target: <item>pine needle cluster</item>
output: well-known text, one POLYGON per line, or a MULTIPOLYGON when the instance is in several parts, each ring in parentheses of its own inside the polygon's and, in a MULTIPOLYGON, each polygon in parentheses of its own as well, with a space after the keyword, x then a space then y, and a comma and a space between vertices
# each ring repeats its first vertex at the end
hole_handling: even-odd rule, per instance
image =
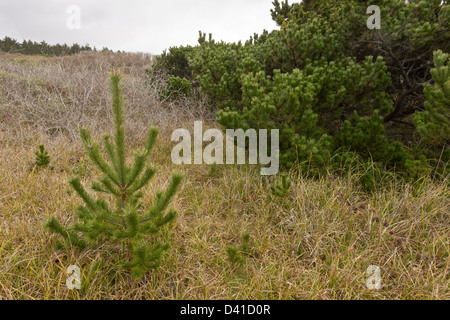
POLYGON ((36 158, 35 156, 35 165, 39 167, 46 167, 48 166, 50 162, 50 158, 47 151, 44 146, 45 145, 41 145, 40 144, 39 149, 36 153, 35 151, 36 158))

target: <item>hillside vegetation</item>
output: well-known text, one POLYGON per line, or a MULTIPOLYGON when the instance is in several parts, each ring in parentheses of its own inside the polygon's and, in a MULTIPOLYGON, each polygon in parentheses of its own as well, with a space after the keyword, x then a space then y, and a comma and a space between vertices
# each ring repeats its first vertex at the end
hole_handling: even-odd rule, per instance
MULTIPOLYGON (((134 281, 128 273, 119 271, 118 248, 113 246, 86 250, 82 253, 52 251, 53 239, 42 225, 51 215, 68 224, 73 220, 75 209, 81 202, 70 190, 68 180, 75 175, 80 175, 83 181, 93 181, 98 175, 85 154, 80 140, 69 133, 75 132, 76 124, 70 117, 70 106, 75 107, 80 100, 85 101, 82 116, 83 122, 97 132, 106 127, 108 92, 105 84, 110 63, 127 71, 126 62, 138 58, 131 55, 121 62, 115 62, 125 57, 97 55, 74 56, 72 60, 55 60, 51 58, 28 58, 23 62, 14 61, 17 56, 1 55, 2 92, 0 192, 0 297, 17 299, 143 299, 348 299, 352 298, 449 299, 449 189, 446 181, 437 183, 427 177, 412 183, 396 182, 371 194, 363 192, 358 182, 360 173, 356 172, 341 177, 330 174, 319 179, 300 177, 295 171, 290 174, 291 185, 286 195, 269 200, 270 187, 279 184, 278 177, 262 178, 256 168, 248 166, 184 166, 185 180, 172 206, 180 213, 170 234, 171 248, 163 261, 163 267, 148 274, 140 281, 134 281), (73 264, 82 268, 82 290, 68 290, 65 283, 67 278, 66 269, 73 264), (366 271, 369 265, 378 265, 382 271, 382 290, 368 291, 366 271), (45 144, 51 159, 51 169, 32 170, 38 144, 45 144), (244 233, 250 233, 248 252, 242 253, 243 262, 237 264, 228 258, 227 247, 240 247, 244 233), (92 93, 87 97, 86 83, 92 84, 92 93), (75 62, 80 73, 72 73, 75 62), (57 106, 39 101, 60 102, 57 106), (32 113, 31 105, 41 112, 32 113), (59 108, 59 114, 50 108, 59 108)), ((146 127, 151 124, 165 128, 157 142, 151 162, 158 165, 162 177, 179 168, 170 162, 170 128, 179 127, 184 120, 188 129, 193 120, 212 118, 201 104, 184 104, 183 119, 173 102, 158 102, 151 90, 137 90, 136 85, 144 86, 143 71, 139 77, 129 69, 124 81, 129 143, 140 144, 146 127)), ((155 182, 142 199, 148 199, 157 187, 169 183, 164 179, 155 182)), ((134 69, 146 67, 133 61, 134 69)))
POLYGON ((403 54, 403 67, 411 68, 410 79, 403 78, 402 71, 377 45, 365 25, 367 17, 361 1, 316 1, 303 1, 302 5, 274 2, 273 17, 280 29, 254 37, 243 45, 217 42, 201 33, 198 46, 172 48, 154 61, 149 55, 90 51, 61 57, 0 53, 0 271, 0 299, 450 299, 450 201, 446 118, 438 115, 448 112, 448 25, 439 25, 449 17, 447 1, 411 1, 406 7, 398 1, 378 1, 394 9, 379 33, 384 40, 388 34, 394 55, 403 54), (149 126, 161 129, 149 162, 160 169, 139 199, 144 207, 150 206, 157 192, 168 188, 172 171, 183 171, 184 178, 170 206, 179 213, 175 220, 161 229, 158 239, 171 244, 161 259, 161 266, 137 279, 120 267, 127 253, 121 244, 112 241, 80 250, 53 250, 60 237, 49 232, 44 224, 53 216, 64 226, 72 225, 81 200, 68 182, 76 176, 84 186, 103 177, 92 162, 79 135, 78 127, 89 128, 94 139, 114 130, 108 74, 113 70, 122 74, 128 164, 133 158, 133 150, 144 145, 149 126), (262 176, 256 165, 174 165, 171 160, 173 129, 185 128, 193 132, 193 122, 202 119, 204 128, 281 128, 283 137, 281 148, 283 166, 278 176, 262 176), (70 265, 81 267, 81 290, 69 290, 66 284, 70 265), (381 288, 368 287, 370 265, 381 270, 381 288), (357 41, 347 36, 346 31, 358 34, 357 41), (413 25, 402 29, 403 17, 413 25), (410 44, 413 51, 397 49, 410 44), (422 21, 435 18, 427 27, 422 21), (407 82, 415 82, 412 92, 407 82))
POLYGON ((374 189, 387 174, 393 173, 407 180, 413 180, 422 175, 432 173, 447 177, 450 157, 450 74, 448 70, 450 34, 450 10, 446 1, 415 1, 389 0, 370 2, 380 9, 380 29, 370 29, 367 1, 338 1, 313 0, 290 4, 286 1, 275 1, 271 16, 280 28, 255 35, 243 43, 226 43, 200 32, 198 46, 172 47, 158 58, 153 69, 148 71, 149 76, 165 74, 169 87, 181 92, 190 91, 191 95, 203 94, 209 98, 209 103, 217 109, 217 122, 224 128, 280 129, 280 163, 286 168, 298 166, 319 174, 331 167, 334 171, 345 174, 357 162, 363 170, 374 165, 378 171, 362 177, 361 182, 367 190, 374 189))

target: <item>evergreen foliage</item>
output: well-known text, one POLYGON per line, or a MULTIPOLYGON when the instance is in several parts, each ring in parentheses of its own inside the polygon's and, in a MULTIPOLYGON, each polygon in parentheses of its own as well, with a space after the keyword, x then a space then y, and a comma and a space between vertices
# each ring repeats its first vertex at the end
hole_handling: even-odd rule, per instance
POLYGON ((104 176, 98 181, 92 184, 92 190, 115 199, 111 206, 104 198, 94 199, 85 188, 78 177, 71 180, 70 184, 85 204, 77 209, 78 222, 67 228, 63 227, 54 217, 49 220, 46 226, 53 232, 60 235, 64 241, 56 244, 58 249, 65 247, 73 247, 85 248, 89 245, 107 241, 114 241, 125 244, 129 250, 130 259, 124 263, 123 267, 131 270, 134 277, 140 277, 148 269, 156 268, 160 265, 163 252, 168 249, 168 244, 161 241, 158 237, 162 229, 176 218, 176 212, 172 210, 165 212, 176 192, 182 179, 181 174, 173 174, 171 183, 164 192, 158 192, 153 206, 145 209, 139 201, 143 195, 142 190, 149 182, 156 172, 155 168, 146 164, 157 138, 158 130, 153 127, 149 129, 144 148, 135 152, 134 161, 131 166, 127 165, 124 119, 124 102, 120 83, 121 77, 119 73, 113 71, 110 76, 113 101, 113 109, 115 132, 113 141, 109 135, 102 136, 109 162, 102 155, 98 143, 91 138, 90 132, 86 129, 80 129, 80 135, 86 151, 90 159, 104 176))
POLYGON ((256 34, 244 43, 218 42, 200 32, 198 46, 173 48, 158 59, 157 66, 174 76, 189 75, 184 77, 209 98, 210 103, 218 109, 217 120, 224 128, 280 129, 280 164, 291 168, 295 163, 320 170, 331 165, 340 168, 344 157, 355 157, 369 164, 373 161, 381 173, 386 169, 394 169, 406 177, 429 171, 429 163, 439 163, 431 158, 437 155, 415 148, 414 153, 402 144, 406 141, 415 141, 411 133, 414 115, 418 131, 431 143, 442 143, 448 140, 448 70, 445 64, 450 36, 448 30, 450 11, 447 1, 434 0, 426 1, 382 0, 370 2, 381 9, 381 29, 368 29, 367 1, 342 1, 312 0, 291 4, 274 0, 271 14, 279 29, 256 34), (433 54, 442 51, 434 54, 436 69, 430 71, 433 54), (394 136, 392 128, 398 129, 394 136))
POLYGON ((47 151, 44 146, 45 145, 40 145, 39 148, 39 150, 35 152, 36 157, 35 160, 35 165, 39 167, 46 167, 48 166, 50 162, 50 158, 47 151))
POLYGON ((170 75, 167 82, 167 86, 164 91, 163 89, 162 97, 163 99, 176 98, 183 96, 187 97, 191 95, 193 90, 191 82, 184 78, 181 78, 177 76, 174 76, 170 75))

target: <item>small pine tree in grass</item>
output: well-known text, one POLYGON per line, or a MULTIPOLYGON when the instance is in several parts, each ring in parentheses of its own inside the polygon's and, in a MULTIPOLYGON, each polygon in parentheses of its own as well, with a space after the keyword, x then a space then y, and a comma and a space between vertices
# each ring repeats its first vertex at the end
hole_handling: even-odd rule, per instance
POLYGON ((61 236, 64 241, 56 244, 57 249, 74 246, 82 249, 91 244, 95 244, 107 240, 117 241, 127 245, 131 259, 123 264, 124 268, 131 270, 134 277, 138 278, 148 269, 153 269, 160 265, 163 252, 168 249, 168 245, 154 240, 150 245, 149 238, 156 236, 162 227, 174 220, 177 212, 170 210, 165 213, 183 178, 180 174, 173 174, 171 183, 165 192, 157 192, 154 205, 145 210, 139 200, 144 195, 141 191, 149 182, 156 172, 156 169, 146 164, 148 158, 155 143, 158 132, 157 128, 150 128, 143 150, 136 152, 132 167, 126 164, 123 98, 120 83, 121 78, 120 74, 114 71, 110 75, 113 100, 113 108, 115 131, 113 142, 108 134, 103 137, 106 152, 110 161, 105 160, 100 151, 98 144, 92 139, 89 131, 85 129, 80 129, 80 135, 86 151, 92 161, 104 175, 100 180, 92 184, 92 190, 112 196, 115 200, 114 209, 103 199, 94 200, 81 183, 78 177, 71 180, 70 184, 83 201, 84 205, 77 208, 77 216, 80 221, 67 228, 63 227, 54 216, 45 224, 51 231, 61 236))
POLYGON ((39 147, 39 151, 35 152, 36 157, 35 160, 35 165, 39 167, 47 167, 50 162, 50 158, 47 151, 44 146, 45 145, 40 145, 39 147))
POLYGON ((228 257, 229 261, 234 265, 241 266, 245 263, 245 258, 243 257, 250 255, 249 245, 250 237, 250 233, 247 232, 242 235, 242 241, 241 245, 237 246, 230 246, 226 248, 226 250, 228 257))

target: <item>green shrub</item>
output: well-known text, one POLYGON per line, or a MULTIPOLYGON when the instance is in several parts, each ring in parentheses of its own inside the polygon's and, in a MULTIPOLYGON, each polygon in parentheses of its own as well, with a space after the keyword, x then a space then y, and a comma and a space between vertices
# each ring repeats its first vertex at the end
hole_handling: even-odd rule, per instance
POLYGON ((163 91, 162 98, 164 99, 173 98, 171 99, 177 98, 181 96, 185 96, 187 97, 192 95, 192 86, 191 82, 184 78, 181 78, 177 76, 174 76, 170 75, 167 82, 167 88, 163 91))
POLYGON ((419 134, 424 138, 427 143, 436 146, 448 145, 450 142, 450 71, 448 66, 449 54, 439 51, 434 52, 434 62, 435 68, 430 71, 434 81, 434 85, 429 84, 425 84, 424 89, 427 100, 424 104, 424 111, 418 112, 415 116, 414 121, 417 127, 419 134))
POLYGON ((160 74, 162 73, 168 76, 173 76, 186 79, 190 81, 194 80, 193 79, 192 74, 192 69, 189 64, 188 57, 194 52, 194 48, 190 46, 185 47, 181 46, 179 47, 171 47, 168 52, 164 51, 162 55, 161 55, 156 58, 156 62, 152 65, 151 69, 148 69, 147 72, 150 75, 160 74))
POLYGON ((280 129, 280 164, 288 168, 296 164, 320 172, 326 167, 335 167, 348 162, 342 152, 351 152, 349 159, 355 156, 369 166, 375 162, 379 171, 394 170, 406 178, 429 172, 430 163, 446 164, 424 149, 414 153, 403 146, 403 141, 414 140, 406 129, 394 140, 391 128, 411 128, 413 115, 423 106, 424 112, 418 112, 415 120, 419 133, 431 143, 448 145, 448 79, 447 54, 437 51, 434 56, 436 68, 428 72, 434 51, 447 48, 450 38, 448 30, 450 11, 447 3, 440 1, 403 1, 399 0, 377 1, 371 4, 380 5, 382 29, 371 30, 367 26, 367 3, 355 0, 345 1, 310 0, 292 4, 275 0, 271 18, 279 25, 278 30, 256 34, 244 43, 228 43, 216 41, 200 32, 199 45, 195 47, 171 49, 170 56, 163 56, 161 62, 167 63, 169 75, 180 76, 182 72, 167 62, 181 61, 179 67, 190 77, 183 77, 209 98, 210 103, 218 109, 217 120, 224 129, 280 129))

